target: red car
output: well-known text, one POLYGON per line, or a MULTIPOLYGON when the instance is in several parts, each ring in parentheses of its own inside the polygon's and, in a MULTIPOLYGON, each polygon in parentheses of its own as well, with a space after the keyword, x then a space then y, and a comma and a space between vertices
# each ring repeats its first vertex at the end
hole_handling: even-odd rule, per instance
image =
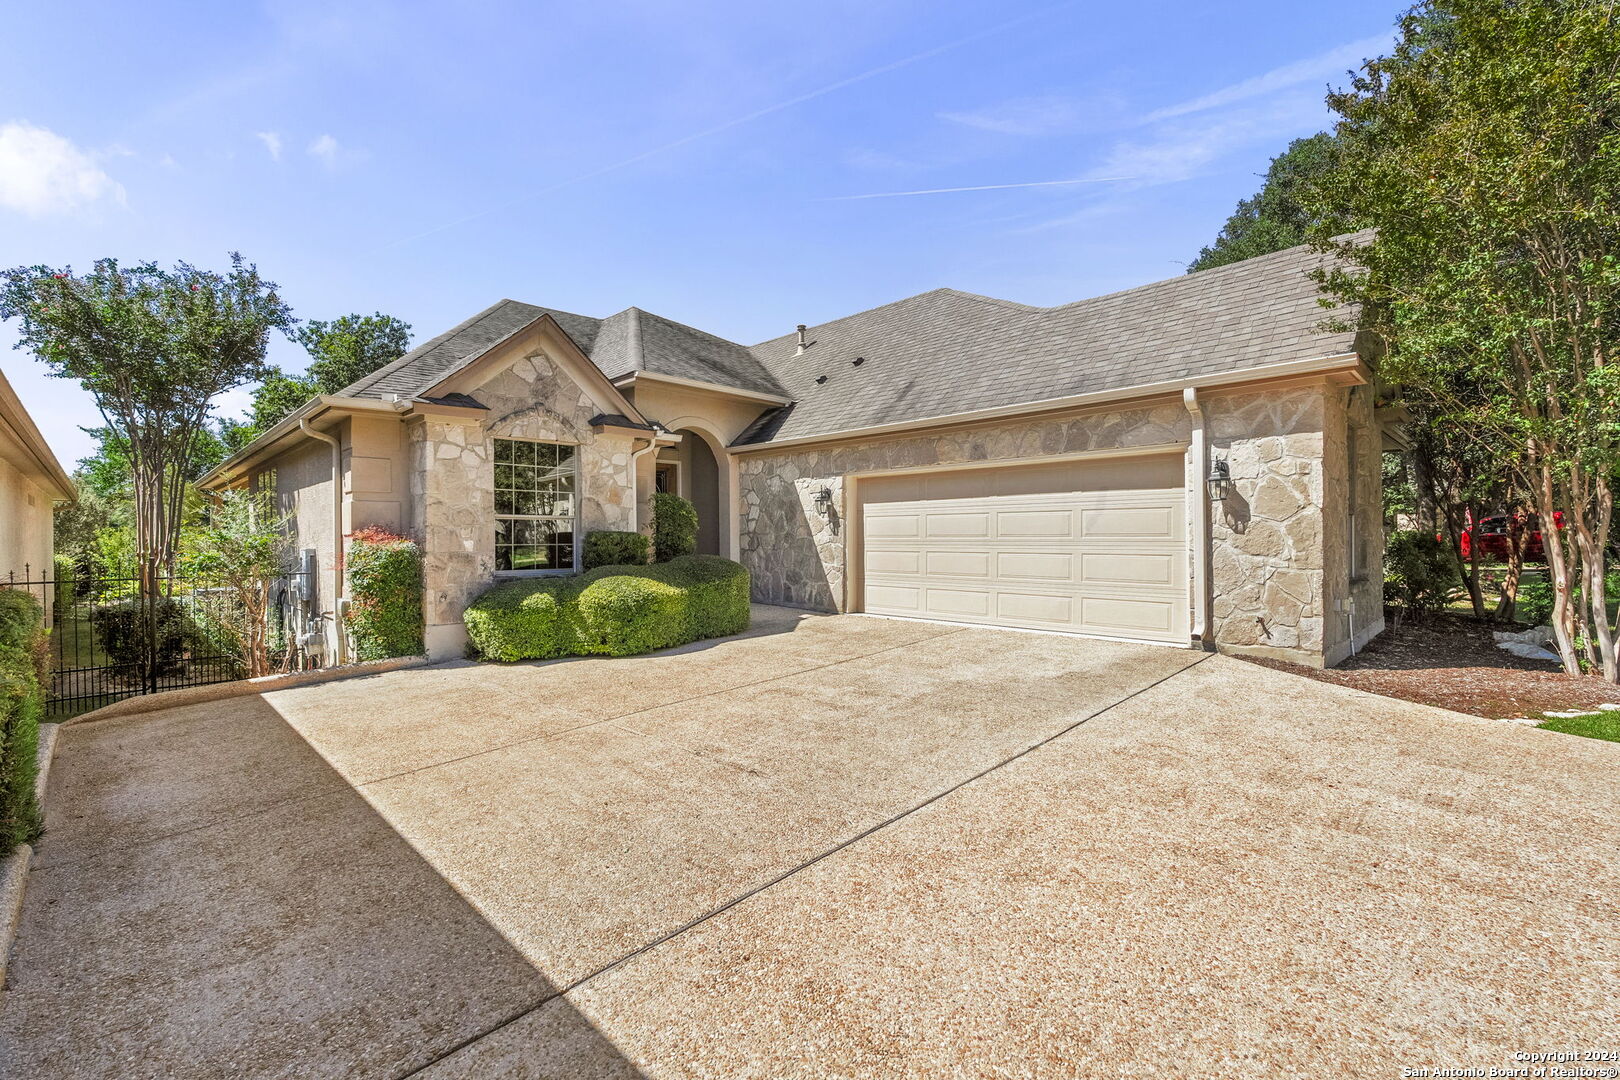
MULTIPOLYGON (((1484 517, 1472 528, 1462 534, 1460 548, 1464 558, 1471 558, 1472 545, 1476 538, 1480 546, 1482 560, 1507 561, 1510 553, 1511 535, 1509 527, 1510 517, 1504 514, 1484 517)), ((1538 515, 1531 514, 1526 517, 1523 526, 1526 531, 1524 557, 1527 562, 1545 562, 1546 556, 1538 515)), ((1563 528, 1562 512, 1557 512, 1554 518, 1559 529, 1563 528)))

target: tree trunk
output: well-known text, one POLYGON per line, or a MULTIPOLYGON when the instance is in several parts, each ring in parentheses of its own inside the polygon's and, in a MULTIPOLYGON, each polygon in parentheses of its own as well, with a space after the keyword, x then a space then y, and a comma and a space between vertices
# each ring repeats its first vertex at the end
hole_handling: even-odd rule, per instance
POLYGON ((1581 674, 1574 643, 1572 605, 1570 601, 1570 575, 1562 537, 1557 526, 1556 503, 1551 465, 1541 461, 1538 465, 1538 512, 1540 516, 1549 576, 1554 592, 1554 607, 1551 621, 1557 647, 1565 673, 1572 675, 1581 674))
POLYGON ((1495 616, 1498 622, 1515 622, 1517 596, 1521 580, 1528 534, 1522 513, 1517 510, 1507 515, 1508 543, 1508 566, 1501 585, 1500 597, 1495 616))

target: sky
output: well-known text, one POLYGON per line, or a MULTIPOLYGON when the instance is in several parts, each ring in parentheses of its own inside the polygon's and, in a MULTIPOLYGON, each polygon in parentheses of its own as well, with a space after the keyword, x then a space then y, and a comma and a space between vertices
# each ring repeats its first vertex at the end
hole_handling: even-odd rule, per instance
MULTIPOLYGON (((942 286, 1048 306, 1179 275, 1290 140, 1331 126, 1323 93, 1391 43, 1397 4, 1255 0, 1114 3, 776 2, 423 3, 319 0, 207 3, 11 4, 0 46, 0 264, 85 268, 100 256, 226 268, 231 250, 255 262, 304 320, 382 311, 410 322, 420 342, 504 297, 601 317, 634 305, 747 344, 942 286)), ((100 422, 91 399, 14 345, 15 324, 0 324, 0 366, 67 467, 94 449, 79 427, 100 422)), ((308 356, 278 335, 269 357, 288 371, 302 370, 308 356)), ((245 387, 219 401, 223 414, 239 414, 250 397, 245 387)))

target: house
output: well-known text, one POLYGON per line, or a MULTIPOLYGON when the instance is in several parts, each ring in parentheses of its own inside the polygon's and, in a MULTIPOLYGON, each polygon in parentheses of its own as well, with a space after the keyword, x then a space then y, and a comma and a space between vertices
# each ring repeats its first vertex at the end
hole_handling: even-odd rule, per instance
POLYGON ((1301 248, 1047 309, 942 288, 747 347, 634 307, 600 319, 504 299, 336 394, 315 398, 208 475, 204 487, 258 484, 295 517, 298 545, 316 552, 327 596, 343 596, 341 535, 369 525, 410 533, 425 546, 428 650, 443 658, 463 650, 462 608, 499 577, 578 570, 583 535, 595 530, 647 530, 652 493, 670 489, 694 500, 701 522, 698 548, 746 563, 757 600, 814 609, 980 623, 1208 647, 1331 666, 1382 629, 1380 425, 1368 360, 1353 333, 1328 331, 1309 272, 1321 256, 1301 248))
POLYGON ((0 372, 0 584, 8 580, 46 579, 53 578, 53 514, 55 504, 76 499, 75 485, 56 458, 6 378, 0 372))

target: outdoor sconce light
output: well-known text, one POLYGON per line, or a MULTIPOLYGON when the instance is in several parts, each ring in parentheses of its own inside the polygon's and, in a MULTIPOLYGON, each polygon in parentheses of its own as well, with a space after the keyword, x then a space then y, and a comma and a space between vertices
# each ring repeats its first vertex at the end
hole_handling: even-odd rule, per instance
POLYGON ((829 488, 823 486, 815 492, 813 498, 815 509, 825 519, 830 520, 832 511, 833 495, 829 488))
POLYGON ((1229 465, 1227 461, 1223 459, 1212 460, 1211 468, 1207 481, 1211 501, 1219 502, 1225 499, 1231 492, 1231 483, 1229 465))

